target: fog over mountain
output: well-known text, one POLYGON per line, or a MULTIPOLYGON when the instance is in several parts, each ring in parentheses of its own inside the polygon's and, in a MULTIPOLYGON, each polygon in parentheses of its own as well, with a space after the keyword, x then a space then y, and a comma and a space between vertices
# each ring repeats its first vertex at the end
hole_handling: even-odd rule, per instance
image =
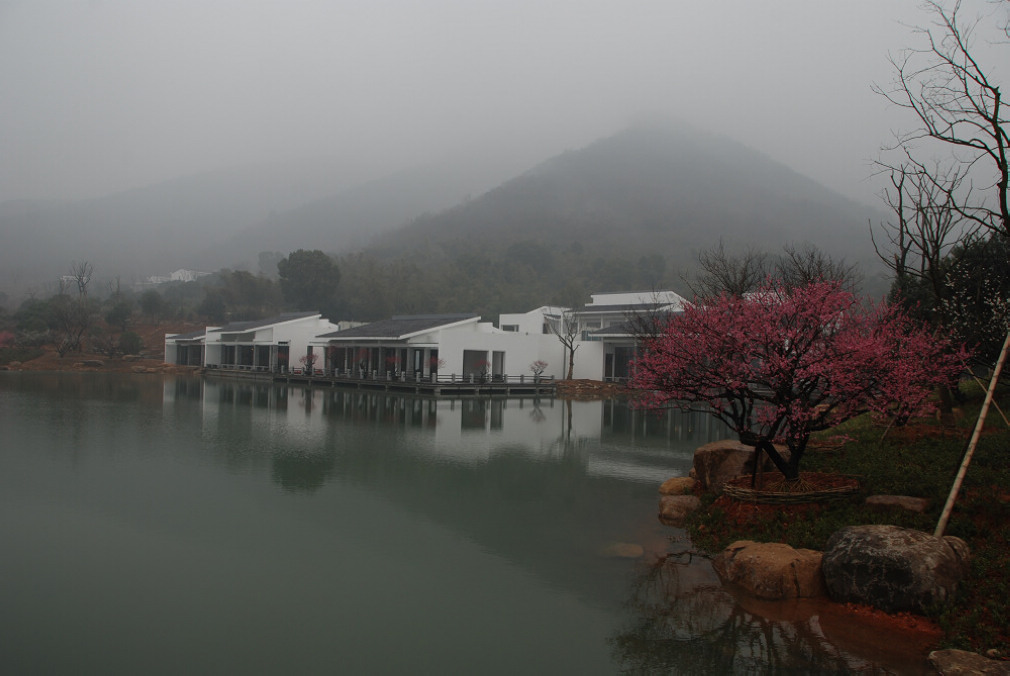
POLYGON ((0 203, 0 231, 5 245, 0 249, 0 287, 24 287, 52 280, 65 273, 72 261, 89 260, 102 277, 120 275, 127 281, 184 267, 197 268, 227 264, 227 256, 213 248, 225 237, 243 229, 271 212, 285 211, 345 188, 360 175, 361 167, 348 168, 330 159, 291 163, 281 163, 193 175, 96 199, 55 201, 21 200, 0 203))
POLYGON ((503 251, 516 241, 536 242, 558 253, 576 244, 583 254, 601 256, 659 254, 678 264, 689 264, 699 249, 710 247, 722 237, 733 247, 778 251, 784 243, 811 243, 842 257, 866 260, 873 254, 865 225, 880 213, 846 198, 739 142, 694 129, 653 123, 641 124, 582 148, 549 159, 480 197, 440 214, 419 217, 405 229, 384 235, 372 251, 385 256, 425 250, 428 255, 450 257, 466 253, 503 251))
POLYGON ((360 251, 376 261, 406 260, 430 268, 480 260, 528 262, 539 257, 541 284, 527 283, 530 294, 570 282, 632 284, 636 278, 590 273, 577 267, 634 267, 640 256, 660 257, 666 266, 662 281, 678 280, 679 271, 690 271, 697 252, 723 239, 734 249, 751 247, 776 252, 786 243, 815 245, 835 256, 873 268, 873 256, 865 224, 881 214, 844 197, 739 142, 681 125, 644 123, 511 174, 509 164, 486 157, 438 164, 358 182, 353 170, 331 161, 276 165, 188 177, 99 199, 58 202, 19 201, 0 204, 2 286, 10 294, 46 284, 66 272, 71 261, 90 260, 100 278, 118 276, 127 283, 183 267, 211 271, 224 267, 257 270, 258 252, 288 253, 298 248, 318 248, 337 255, 360 251))
POLYGON ((298 248, 319 249, 333 253, 353 251, 366 247, 376 236, 402 226, 422 214, 441 211, 483 193, 511 176, 517 168, 496 158, 482 157, 474 159, 447 161, 406 170, 365 182, 283 212, 276 212, 224 240, 222 245, 236 261, 253 260, 260 251, 286 253, 298 248))
MULTIPOLYGON (((0 138, 0 200, 97 198, 206 171, 323 156, 380 168, 373 178, 458 155, 510 157, 527 165, 611 134, 645 114, 677 119, 735 138, 857 201, 873 201, 875 186, 867 182, 868 162, 907 118, 872 93, 871 85, 892 79, 886 55, 916 44, 912 27, 930 20, 917 1, 820 3, 797 0, 687 2, 676 0, 489 0, 485 2, 380 0, 373 2, 238 0, 3 0, 0 4, 0 80, 3 92, 0 138)), ((987 0, 963 0, 966 15, 993 11, 987 0)))
MULTIPOLYGON (((98 274, 135 279, 181 268, 247 267, 256 271, 258 249, 282 253, 304 245, 338 252, 365 245, 369 236, 411 224, 402 238, 382 240, 373 255, 389 258, 420 247, 421 217, 457 219, 489 189, 517 179, 480 202, 482 227, 494 229, 499 220, 522 234, 518 210, 547 211, 555 229, 563 212, 585 221, 585 236, 606 241, 613 229, 629 229, 621 243, 640 251, 651 238, 672 261, 694 245, 673 234, 644 235, 647 222, 679 232, 739 234, 736 216, 747 216, 763 242, 794 237, 793 218, 814 229, 806 239, 828 242, 837 222, 811 193, 748 183, 749 179, 708 176, 643 155, 641 170, 605 189, 591 174, 619 175, 618 164, 575 168, 564 177, 542 162, 588 148, 645 118, 730 139, 858 204, 876 205, 882 179, 873 175, 872 161, 896 133, 915 125, 909 114, 873 93, 874 83, 887 88, 895 76, 887 57, 924 44, 915 28, 931 21, 917 0, 868 3, 727 0, 719 3, 646 0, 375 1, 154 0, 0 0, 0 285, 12 302, 66 271, 73 260, 92 260, 98 274), (507 208, 486 206, 514 194, 529 202, 507 208), (699 196, 726 202, 710 217, 699 196), (649 182, 662 184, 662 197, 652 196, 649 182), (675 182, 660 174, 678 170, 675 182)), ((1003 10, 987 0, 961 0, 966 19, 1003 10)), ((975 46, 979 58, 1000 64, 992 35, 978 33, 975 46)), ((765 166, 762 170, 796 186, 797 178, 765 166)), ((431 253, 451 258, 451 247, 433 243, 431 253)), ((745 155, 732 150, 720 162, 729 167, 745 155)), ((488 252, 505 240, 485 241, 488 252)))
POLYGON ((341 257, 343 316, 369 318, 396 313, 470 311, 492 317, 503 311, 521 311, 544 303, 573 304, 598 291, 670 288, 689 294, 684 281, 696 272, 696 254, 723 241, 730 253, 753 249, 777 255, 787 243, 801 249, 811 246, 857 267, 865 279, 863 290, 878 297, 888 288, 868 234, 868 222, 883 218, 882 214, 836 193, 736 141, 689 129, 652 124, 639 125, 543 162, 480 196, 442 212, 418 217, 404 227, 383 234, 359 255, 341 257))

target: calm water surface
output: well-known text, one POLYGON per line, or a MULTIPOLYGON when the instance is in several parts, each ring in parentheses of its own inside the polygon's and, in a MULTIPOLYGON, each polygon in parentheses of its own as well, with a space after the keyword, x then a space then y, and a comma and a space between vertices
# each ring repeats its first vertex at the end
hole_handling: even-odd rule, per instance
POLYGON ((682 532, 656 522, 657 484, 689 470, 694 447, 725 435, 706 415, 647 416, 614 402, 566 402, 547 400, 441 400, 226 381, 127 375, 1 373, 0 378, 0 672, 17 674, 342 673, 381 674, 842 673, 856 669, 916 673, 920 665, 866 647, 849 627, 830 628, 830 618, 811 609, 739 603, 720 587, 706 560, 691 556, 682 532), (630 543, 647 552, 637 559, 614 555, 630 543))

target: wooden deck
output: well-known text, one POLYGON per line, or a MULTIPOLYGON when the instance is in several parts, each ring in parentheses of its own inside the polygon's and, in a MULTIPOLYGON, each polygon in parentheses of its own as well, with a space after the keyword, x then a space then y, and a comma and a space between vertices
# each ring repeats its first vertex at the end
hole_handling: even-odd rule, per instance
POLYGON ((207 375, 255 380, 340 388, 408 393, 450 397, 485 396, 554 396, 557 382, 550 378, 535 379, 530 376, 497 376, 483 380, 479 378, 454 375, 433 378, 406 374, 395 375, 389 374, 337 375, 318 370, 312 373, 302 372, 277 373, 263 370, 207 367, 204 371, 207 375))

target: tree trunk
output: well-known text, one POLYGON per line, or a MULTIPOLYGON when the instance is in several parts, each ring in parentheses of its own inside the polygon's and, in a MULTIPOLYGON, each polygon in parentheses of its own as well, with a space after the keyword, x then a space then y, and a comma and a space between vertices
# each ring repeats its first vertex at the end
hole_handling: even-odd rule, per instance
POLYGON ((795 451, 791 452, 790 458, 788 462, 780 455, 769 439, 760 439, 757 444, 756 449, 756 461, 759 461, 761 451, 767 453, 772 462, 788 481, 796 481, 799 477, 799 453, 795 451))

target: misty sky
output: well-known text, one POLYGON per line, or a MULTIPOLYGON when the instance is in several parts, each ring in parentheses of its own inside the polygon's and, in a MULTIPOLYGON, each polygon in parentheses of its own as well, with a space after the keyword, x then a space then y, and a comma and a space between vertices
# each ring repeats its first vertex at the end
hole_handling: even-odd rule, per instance
POLYGON ((730 136, 857 200, 876 204, 868 160, 908 118, 871 92, 871 83, 891 81, 887 55, 915 42, 909 26, 928 20, 914 0, 755 1, 599 0, 289 0, 91 0, 0 0, 0 199, 97 196, 190 173, 282 159, 332 154, 392 169, 462 152, 511 155, 530 164, 615 132, 642 116, 664 116, 730 136))

